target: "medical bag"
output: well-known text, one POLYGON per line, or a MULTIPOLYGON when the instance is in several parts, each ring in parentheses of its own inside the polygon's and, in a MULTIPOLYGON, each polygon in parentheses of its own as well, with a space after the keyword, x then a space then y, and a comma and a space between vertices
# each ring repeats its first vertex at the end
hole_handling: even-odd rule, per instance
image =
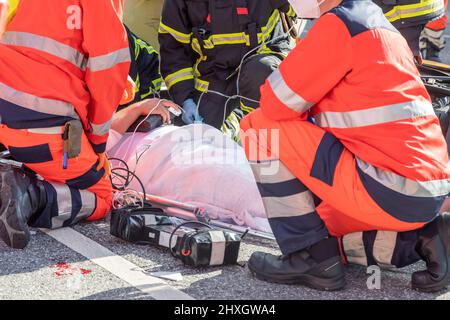
POLYGON ((160 209, 149 206, 143 208, 139 208, 135 206, 131 206, 115 210, 111 213, 111 223, 110 234, 126 241, 138 244, 147 244, 169 249, 173 256, 181 260, 185 264, 194 267, 199 267, 228 265, 237 263, 242 236, 234 232, 215 228, 205 223, 195 221, 191 221, 179 223, 180 219, 172 218, 168 216, 160 209))

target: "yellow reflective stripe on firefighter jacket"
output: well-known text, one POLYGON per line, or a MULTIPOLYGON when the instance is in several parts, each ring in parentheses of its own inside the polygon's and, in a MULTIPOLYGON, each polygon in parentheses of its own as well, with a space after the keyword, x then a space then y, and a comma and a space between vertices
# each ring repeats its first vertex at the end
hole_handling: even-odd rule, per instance
POLYGON ((398 0, 394 6, 391 1, 375 0, 374 2, 382 8, 385 15, 394 26, 398 28, 416 25, 424 24, 442 16, 445 12, 444 5, 444 0, 398 0))

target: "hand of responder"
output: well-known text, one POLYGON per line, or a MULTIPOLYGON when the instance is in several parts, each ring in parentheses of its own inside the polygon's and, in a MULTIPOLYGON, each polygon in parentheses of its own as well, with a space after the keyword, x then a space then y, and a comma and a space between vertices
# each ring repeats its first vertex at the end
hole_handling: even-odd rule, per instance
POLYGON ((187 100, 183 102, 183 110, 182 119, 185 124, 191 124, 195 122, 202 122, 203 120, 198 111, 197 104, 191 99, 187 99, 187 100))
POLYGON ((105 176, 107 176, 111 175, 111 168, 109 160, 106 154, 107 153, 99 153, 97 155, 99 159, 99 163, 96 169, 98 171, 102 170, 100 169, 105 169, 105 176))

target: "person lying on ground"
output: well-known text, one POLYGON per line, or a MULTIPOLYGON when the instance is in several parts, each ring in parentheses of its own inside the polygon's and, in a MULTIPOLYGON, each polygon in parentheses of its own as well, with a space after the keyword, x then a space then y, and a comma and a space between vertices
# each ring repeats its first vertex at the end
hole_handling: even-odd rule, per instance
POLYGON ((450 213, 439 213, 450 190, 450 165, 445 139, 407 42, 388 21, 380 8, 368 0, 324 0, 319 3, 315 0, 301 0, 303 4, 297 13, 302 18, 302 8, 316 7, 322 14, 305 37, 267 80, 261 91, 261 108, 241 120, 242 140, 256 179, 272 229, 283 256, 254 252, 247 266, 259 279, 288 284, 300 284, 323 290, 337 290, 345 287, 345 277, 341 254, 351 263, 389 267, 402 267, 424 259, 427 269, 413 273, 411 282, 414 289, 430 292, 444 289, 450 282, 450 213))
MULTIPOLYGON (((209 218, 244 226, 266 232, 271 232, 254 178, 243 150, 240 146, 215 128, 204 124, 196 124, 184 127, 165 126, 148 133, 127 133, 127 129, 140 117, 146 116, 154 109, 153 114, 160 114, 167 124, 170 120, 168 107, 180 108, 172 102, 150 99, 133 105, 116 113, 114 117, 107 147, 109 158, 120 158, 127 163, 129 170, 135 173, 145 186, 146 193, 198 206, 206 210, 209 218)), ((143 192, 136 178, 129 186, 133 190, 143 192)), ((121 167, 119 162, 112 160, 112 167, 121 167)))

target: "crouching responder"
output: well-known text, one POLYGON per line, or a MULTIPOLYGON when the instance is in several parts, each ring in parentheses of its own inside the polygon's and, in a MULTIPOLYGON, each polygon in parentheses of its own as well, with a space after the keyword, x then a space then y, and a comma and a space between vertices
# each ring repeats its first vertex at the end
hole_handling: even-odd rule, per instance
POLYGON ((0 238, 13 248, 24 248, 30 240, 29 226, 43 228, 56 228, 71 225, 83 219, 96 220, 106 216, 111 207, 112 189, 108 174, 108 164, 105 151, 112 116, 123 94, 130 65, 130 55, 126 33, 121 20, 123 0, 59 0, 42 0, 38 1, 22 1, 12 22, 8 25, 0 46, 0 142, 8 148, 13 158, 44 179, 37 179, 34 174, 2 164, 0 168, 0 238))
POLYGON ((248 264, 251 271, 264 280, 285 283, 298 283, 324 290, 340 290, 345 283, 340 250, 342 246, 349 262, 402 266, 421 259, 427 262, 427 269, 413 274, 412 287, 426 291, 436 291, 448 285, 450 280, 449 234, 450 218, 448 214, 439 215, 439 210, 450 189, 450 170, 446 144, 426 91, 415 65, 413 55, 404 39, 383 15, 382 11, 368 0, 325 0, 319 5, 315 0, 300 0, 320 8, 322 14, 304 39, 279 66, 262 88, 261 107, 241 121, 242 140, 253 169, 272 229, 283 255, 279 257, 259 252, 253 253, 248 264))
POLYGON ((420 38, 425 25, 429 22, 441 17, 445 14, 444 1, 446 0, 404 0, 400 1, 394 0, 374 0, 374 2, 380 6, 388 19, 400 32, 404 36, 413 52, 416 57, 420 57, 420 38))
POLYGON ((195 1, 179 0, 165 0, 159 32, 161 63, 161 72, 171 95, 175 102, 183 107, 184 111, 182 119, 186 125, 200 120, 219 129, 234 107, 238 107, 230 119, 230 123, 222 129, 231 136, 239 136, 239 121, 243 116, 259 106, 259 88, 289 50, 289 36, 284 33, 279 12, 295 15, 286 0, 264 0, 230 1, 204 0, 195 1), (232 96, 238 94, 250 99, 241 99, 240 106, 221 95, 232 96), (248 57, 241 66, 244 56, 248 53, 248 57), (219 92, 219 95, 211 92, 219 92))
POLYGON ((420 48, 422 56, 425 59, 434 61, 441 62, 439 54, 445 47, 446 42, 444 36, 445 31, 447 24, 447 17, 446 12, 448 4, 448 0, 444 0, 444 15, 440 18, 427 23, 421 35, 420 42, 420 48))

